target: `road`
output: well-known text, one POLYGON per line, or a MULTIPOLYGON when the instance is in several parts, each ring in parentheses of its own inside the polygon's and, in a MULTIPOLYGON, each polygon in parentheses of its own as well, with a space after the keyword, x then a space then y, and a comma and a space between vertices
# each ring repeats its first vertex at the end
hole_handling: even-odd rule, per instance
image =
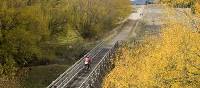
MULTIPOLYGON (((114 45, 114 43, 120 40, 127 40, 130 38, 128 38, 130 35, 130 33, 133 29, 134 31, 134 28, 136 25, 139 19, 140 20, 141 20, 143 16, 144 15, 140 15, 143 14, 145 6, 143 5, 139 5, 141 6, 137 6, 137 10, 136 13, 131 13, 127 19, 126 24, 121 28, 121 32, 120 32, 112 39, 108 42, 107 41, 106 45, 110 46, 114 45)), ((132 33, 133 35, 135 34, 133 33, 132 33)))

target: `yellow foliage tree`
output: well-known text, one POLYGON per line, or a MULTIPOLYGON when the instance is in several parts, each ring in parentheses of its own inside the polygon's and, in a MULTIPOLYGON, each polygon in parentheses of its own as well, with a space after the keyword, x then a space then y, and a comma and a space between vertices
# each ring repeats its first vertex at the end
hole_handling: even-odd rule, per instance
MULTIPOLYGON (((193 26, 180 22, 177 18, 172 20, 168 20, 165 27, 163 27, 161 33, 161 37, 157 38, 157 37, 150 39, 146 38, 143 43, 135 46, 135 48, 129 48, 129 46, 125 46, 120 49, 116 55, 115 62, 115 68, 108 74, 104 80, 103 87, 106 88, 132 88, 137 87, 141 88, 148 87, 148 88, 157 87, 166 88, 164 87, 183 88, 198 88, 200 85, 200 70, 199 66, 200 62, 200 34, 194 30, 193 26)), ((169 15, 174 16, 175 10, 168 9, 172 11, 168 11, 169 15)), ((180 3, 185 2, 182 0, 176 0, 180 3)), ((198 11, 198 5, 195 6, 197 13, 198 11)), ((185 19, 190 22, 192 19, 185 19)), ((170 2, 171 0, 165 1, 170 2)), ((185 16, 188 17, 190 16, 185 16)))
MULTIPOLYGON (((200 85, 200 66, 199 68, 200 62, 200 34, 195 31, 194 27, 189 24, 182 23, 177 18, 172 20, 168 20, 166 27, 162 28, 161 37, 151 38, 152 39, 146 38, 143 43, 139 44, 132 48, 126 45, 119 49, 116 55, 115 62, 115 68, 108 74, 104 80, 103 85, 104 88, 133 88, 137 87, 142 88, 151 88, 155 87, 168 88, 170 87, 175 88, 198 88, 200 85)), ((186 4, 193 0, 162 0, 169 4, 180 3, 184 3, 186 4)), ((200 5, 198 0, 195 6, 195 15, 199 18, 200 5)), ((187 18, 183 18, 189 22, 193 19, 190 19, 192 15, 187 18)), ((170 12, 177 13, 174 11, 169 11, 169 15, 175 15, 170 12)))
POLYGON ((152 40, 147 39, 144 43, 137 46, 136 47, 138 48, 130 48, 126 46, 120 49, 116 56, 115 67, 111 72, 111 73, 107 75, 104 81, 104 88, 130 88, 137 87, 141 88, 146 87, 171 87, 178 88, 182 87, 189 88, 197 88, 200 84, 199 79, 200 81, 200 70, 199 66, 200 62, 200 35, 196 32, 192 32, 191 29, 178 23, 172 23, 167 26, 168 27, 163 28, 161 36, 161 38, 156 38, 152 40))
POLYGON ((199 1, 195 3, 195 13, 198 14, 196 15, 200 17, 200 1, 199 1))

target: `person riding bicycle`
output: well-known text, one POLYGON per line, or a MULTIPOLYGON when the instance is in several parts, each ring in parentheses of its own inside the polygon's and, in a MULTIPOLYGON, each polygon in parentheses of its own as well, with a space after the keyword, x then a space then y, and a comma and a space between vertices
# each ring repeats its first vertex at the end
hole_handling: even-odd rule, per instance
POLYGON ((92 60, 91 59, 89 56, 85 56, 84 61, 85 67, 88 71, 90 69, 90 65, 92 60))

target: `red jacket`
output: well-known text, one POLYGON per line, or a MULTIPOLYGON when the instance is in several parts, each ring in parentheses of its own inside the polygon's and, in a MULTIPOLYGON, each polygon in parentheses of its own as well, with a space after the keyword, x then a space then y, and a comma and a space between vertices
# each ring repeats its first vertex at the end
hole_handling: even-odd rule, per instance
POLYGON ((92 60, 90 59, 92 58, 86 57, 84 59, 84 63, 86 64, 90 64, 92 60))

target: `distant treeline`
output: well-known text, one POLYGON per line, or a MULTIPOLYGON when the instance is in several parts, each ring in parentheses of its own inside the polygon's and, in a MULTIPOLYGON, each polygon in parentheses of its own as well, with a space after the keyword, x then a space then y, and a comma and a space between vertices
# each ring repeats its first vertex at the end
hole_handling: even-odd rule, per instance
MULTIPOLYGON (((62 51, 56 51, 55 47, 59 47, 64 44, 66 49, 65 52, 79 52, 77 51, 72 51, 71 48, 75 48, 81 45, 84 41, 95 40, 100 39, 105 33, 109 31, 117 25, 115 24, 123 19, 131 12, 131 8, 129 0, 0 0, 0 75, 7 75, 15 71, 15 68, 18 67, 30 66, 30 64, 35 64, 37 65, 46 63, 57 57, 57 53, 62 51)), ((77 50, 76 48, 72 50, 77 50)))

